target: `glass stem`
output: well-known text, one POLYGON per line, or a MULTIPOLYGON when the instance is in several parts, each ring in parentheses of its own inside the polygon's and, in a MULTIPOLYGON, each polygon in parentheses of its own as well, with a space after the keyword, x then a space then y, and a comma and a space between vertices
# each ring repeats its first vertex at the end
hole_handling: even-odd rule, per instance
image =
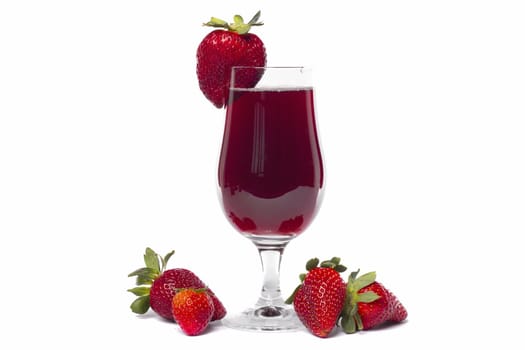
POLYGON ((272 317, 281 315, 281 311, 284 304, 280 288, 280 268, 281 258, 286 244, 267 246, 256 244, 258 249, 262 265, 263 279, 261 295, 257 303, 257 308, 256 313, 268 317, 272 317))

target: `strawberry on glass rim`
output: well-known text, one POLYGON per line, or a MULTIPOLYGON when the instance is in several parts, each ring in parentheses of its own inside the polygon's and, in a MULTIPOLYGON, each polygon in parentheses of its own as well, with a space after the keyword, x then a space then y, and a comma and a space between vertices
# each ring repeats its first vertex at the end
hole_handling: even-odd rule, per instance
MULTIPOLYGON (((266 63, 266 51, 262 40, 256 35, 249 32, 252 26, 260 26, 264 23, 259 22, 260 12, 259 10, 247 24, 240 15, 234 15, 234 23, 228 23, 224 20, 213 17, 203 25, 215 28, 219 28, 206 35, 199 45, 197 51, 197 75, 200 89, 207 99, 213 103, 218 109, 225 106, 228 99, 231 71, 233 66, 264 67, 266 63)), ((255 70, 244 76, 240 87, 250 88, 256 85, 261 77, 260 71, 255 70)))

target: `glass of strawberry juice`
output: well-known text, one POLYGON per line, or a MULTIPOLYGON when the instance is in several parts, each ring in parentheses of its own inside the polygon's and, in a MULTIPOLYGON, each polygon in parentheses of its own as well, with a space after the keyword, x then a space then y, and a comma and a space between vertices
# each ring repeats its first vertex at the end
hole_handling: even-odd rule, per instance
POLYGON ((289 242, 304 231, 314 218, 320 203, 324 186, 323 163, 316 124, 313 86, 311 80, 311 70, 301 67, 233 67, 231 77, 229 99, 226 109, 226 118, 218 172, 219 195, 225 215, 236 229, 255 244, 260 255, 263 271, 263 281, 260 297, 254 306, 235 316, 230 316, 223 320, 224 324, 233 328, 266 331, 282 331, 298 329, 301 325, 292 308, 284 303, 280 289, 280 263, 284 249, 289 242))

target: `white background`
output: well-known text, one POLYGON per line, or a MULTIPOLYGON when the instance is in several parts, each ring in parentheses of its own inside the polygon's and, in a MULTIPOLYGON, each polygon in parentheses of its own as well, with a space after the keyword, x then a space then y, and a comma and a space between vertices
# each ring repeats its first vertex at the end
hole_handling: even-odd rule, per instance
POLYGON ((344 2, 264 1, 6 1, 0 2, 0 233, 2 342, 13 348, 169 348, 241 345, 255 349, 280 347, 285 341, 299 347, 421 348, 434 349, 485 346, 523 348, 523 236, 525 230, 525 6, 522 1, 360 1, 344 2), (189 267, 208 283, 232 314, 254 302, 260 286, 259 263, 254 246, 235 232, 224 218, 216 194, 216 167, 225 111, 214 108, 199 91, 195 71, 196 46, 210 30, 200 25, 212 15, 230 20, 236 12, 248 19, 260 8, 265 25, 253 30, 266 44, 269 65, 308 65, 315 70, 318 118, 327 170, 327 187, 321 211, 308 231, 288 245, 281 270, 284 294, 291 292, 307 258, 341 256, 350 269, 376 270, 379 278, 406 305, 410 317, 403 325, 350 336, 339 334, 323 341, 305 332, 264 334, 234 331, 215 324, 205 336, 184 337, 176 325, 158 320, 153 314, 138 318, 128 310, 133 296, 125 291, 135 282, 127 274, 142 265, 142 254, 147 245, 162 253, 176 249, 170 267, 189 267))

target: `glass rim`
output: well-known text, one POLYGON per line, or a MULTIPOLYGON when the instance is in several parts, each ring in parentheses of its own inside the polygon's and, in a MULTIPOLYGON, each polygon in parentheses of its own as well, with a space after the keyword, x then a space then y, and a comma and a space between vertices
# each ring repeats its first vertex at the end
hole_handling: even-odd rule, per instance
POLYGON ((277 88, 294 87, 292 88, 305 87, 312 87, 312 79, 313 71, 310 67, 302 66, 253 66, 242 65, 238 66, 233 66, 230 72, 230 82, 229 89, 248 89, 277 88), (258 76, 253 85, 247 84, 243 80, 243 76, 246 74, 254 74, 258 76))

